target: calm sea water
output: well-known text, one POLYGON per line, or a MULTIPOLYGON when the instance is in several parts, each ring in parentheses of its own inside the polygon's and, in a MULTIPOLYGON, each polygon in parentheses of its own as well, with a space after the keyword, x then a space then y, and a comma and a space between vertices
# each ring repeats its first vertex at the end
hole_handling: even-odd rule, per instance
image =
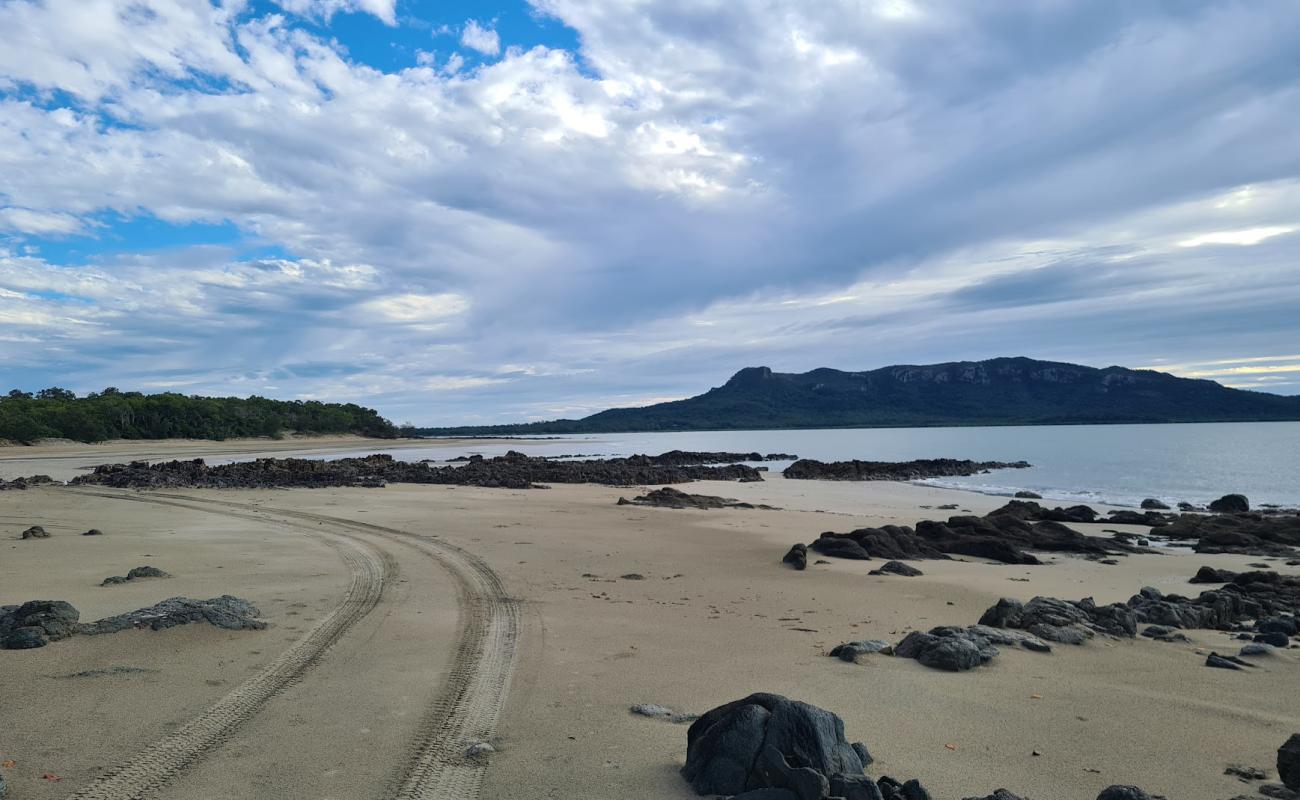
MULTIPOLYGON (((1172 505, 1179 500, 1202 504, 1229 492, 1243 492, 1256 506, 1267 503, 1300 507, 1300 422, 1264 423, 805 430, 606 434, 531 441, 521 447, 519 442, 484 440, 470 446, 430 443, 429 447, 395 451, 403 460, 443 459, 462 454, 499 455, 512 448, 538 455, 574 454, 616 456, 638 453, 658 454, 670 450, 784 452, 827 461, 857 459, 892 461, 940 457, 1006 461, 1026 460, 1035 466, 1029 469, 999 471, 983 475, 923 482, 932 485, 1008 495, 1025 488, 1050 499, 1136 506, 1144 497, 1155 497, 1172 505)), ((768 463, 773 470, 786 467, 789 461, 768 463)))

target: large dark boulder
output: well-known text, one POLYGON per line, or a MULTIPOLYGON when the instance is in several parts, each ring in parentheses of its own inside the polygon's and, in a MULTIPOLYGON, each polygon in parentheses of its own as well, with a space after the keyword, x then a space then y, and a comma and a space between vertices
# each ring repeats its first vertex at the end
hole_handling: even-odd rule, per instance
POLYGON ((987 663, 1000 652, 989 639, 968 629, 951 626, 941 626, 926 632, 912 631, 893 649, 896 656, 914 659, 925 666, 946 671, 966 671, 987 663))
POLYGON ((869 572, 870 575, 896 575, 906 577, 911 577, 920 576, 924 574, 921 570, 908 564, 895 560, 891 560, 883 565, 879 568, 869 572))
POLYGON ((805 570, 807 565, 807 546, 801 543, 795 543, 782 559, 783 563, 790 564, 795 570, 805 570))
POLYGON ((36 600, 27 602, 21 605, 0 607, 0 649, 26 649, 44 646, 47 642, 61 640, 77 632, 79 613, 73 606, 65 601, 36 600))
POLYGON ((1215 568, 1207 566, 1202 566, 1197 572, 1195 576, 1188 581, 1191 583, 1197 584, 1210 583, 1227 583, 1231 581, 1236 577, 1237 573, 1229 570, 1215 568))
POLYGON ((831 712, 774 694, 758 693, 711 710, 694 722, 688 730, 687 759, 681 773, 698 793, 732 795, 763 788, 787 789, 803 800, 814 789, 825 792, 833 776, 862 776, 864 766, 855 748, 845 740, 843 720, 831 712))
POLYGON ((1209 510, 1213 512, 1222 513, 1244 513, 1250 510, 1249 500, 1246 496, 1239 494, 1227 494, 1214 501, 1209 504, 1209 510))
POLYGON ((24 540, 43 538, 49 538, 50 534, 41 525, 33 525, 23 531, 20 538, 24 540))
POLYGON ((1169 510, 1170 508, 1166 503, 1154 498, 1147 498, 1141 501, 1140 507, 1145 510, 1169 510))
POLYGON ((1098 796, 1096 800, 1154 800, 1150 795, 1138 787, 1123 785, 1113 785, 1103 790, 1098 796))
POLYGON ((1277 756, 1277 767, 1280 778, 1287 787, 1294 791, 1300 791, 1300 733, 1290 735, 1288 740, 1279 748, 1277 756))

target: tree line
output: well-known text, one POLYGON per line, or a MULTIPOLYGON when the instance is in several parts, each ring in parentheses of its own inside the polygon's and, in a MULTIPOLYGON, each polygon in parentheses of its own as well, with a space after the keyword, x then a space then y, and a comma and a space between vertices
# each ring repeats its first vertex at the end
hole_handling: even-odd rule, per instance
POLYGON ((189 396, 176 393, 145 394, 138 392, 124 392, 112 387, 80 397, 66 389, 51 387, 34 393, 15 390, 0 398, 0 439, 27 445, 42 439, 61 438, 89 443, 115 439, 152 439, 185 438, 217 440, 238 437, 279 437, 288 432, 324 434, 353 434, 391 439, 399 434, 395 426, 372 409, 353 404, 274 400, 257 396, 245 398, 189 396))

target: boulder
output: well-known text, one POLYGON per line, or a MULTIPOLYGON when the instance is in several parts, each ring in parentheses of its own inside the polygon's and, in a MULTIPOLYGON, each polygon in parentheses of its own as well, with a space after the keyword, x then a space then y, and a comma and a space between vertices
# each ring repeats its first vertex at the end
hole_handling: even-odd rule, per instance
POLYGON ((40 525, 33 525, 22 532, 20 538, 23 540, 45 538, 49 538, 50 534, 40 525))
POLYGON ((889 643, 883 640, 875 639, 870 639, 843 643, 832 649, 827 655, 837 657, 846 662, 855 662, 858 656, 882 652, 889 647, 889 643))
POLYGON ((1113 785, 1103 790, 1098 796, 1096 800, 1155 800, 1150 795, 1138 787, 1123 785, 1113 785))
POLYGON ((1213 512, 1222 513, 1244 513, 1250 511, 1250 505, 1247 497, 1240 494, 1227 494, 1213 501, 1209 505, 1209 510, 1213 512))
POLYGON ((1277 755, 1277 766, 1279 777, 1286 787, 1294 791, 1300 791, 1300 732, 1290 736, 1288 740, 1279 748, 1277 755))
POLYGON ((796 570, 805 570, 807 565, 807 547, 802 543, 795 543, 785 555, 782 560, 783 563, 789 564, 796 570))
POLYGON ((1196 584, 1211 583, 1227 583, 1231 581, 1236 577, 1237 573, 1229 570, 1212 568, 1208 566, 1202 566, 1197 572, 1188 582, 1196 584))
POLYGON ((1153 498, 1146 498, 1141 501, 1140 508, 1146 510, 1168 510, 1171 508, 1168 505, 1157 499, 1153 498))
POLYGON ((80 535, 85 536, 98 536, 103 535, 102 531, 95 528, 91 528, 80 535))
POLYGON ((950 626, 942 626, 927 632, 915 631, 907 635, 894 649, 895 655, 905 658, 913 658, 925 666, 946 671, 966 671, 985 664, 998 654, 997 648, 986 638, 968 629, 950 626))
POLYGON ((710 710, 688 728, 687 758, 681 773, 697 793, 732 795, 764 788, 787 789, 803 800, 815 782, 823 797, 832 776, 862 776, 864 766, 855 748, 845 740, 843 720, 831 712, 774 694, 758 693, 710 710))
POLYGON ((115 576, 104 579, 101 583, 101 586, 115 585, 145 578, 164 578, 171 577, 169 573, 155 567, 146 565, 130 569, 126 576, 115 576))
POLYGON ((980 798, 964 798, 964 800, 1026 800, 1004 788, 999 788, 990 794, 980 798))
POLYGON ((1042 499, 1041 495, 1035 492, 1026 490, 1021 490, 1014 493, 1014 498, 1021 499, 1042 499))

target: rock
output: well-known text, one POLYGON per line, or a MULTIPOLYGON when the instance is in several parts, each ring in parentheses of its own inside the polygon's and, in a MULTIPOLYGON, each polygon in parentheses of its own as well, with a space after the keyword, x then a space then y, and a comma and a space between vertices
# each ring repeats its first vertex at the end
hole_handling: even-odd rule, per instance
POLYGON ((1275 655, 1276 651, 1272 645, 1253 643, 1242 646, 1239 651, 1238 656, 1243 657, 1265 657, 1275 655))
POLYGON ((490 743, 484 742, 479 742, 473 744, 467 748, 466 755, 470 757, 476 757, 494 753, 495 749, 490 743))
POLYGON ((795 543, 785 555, 782 560, 783 563, 790 564, 794 569, 802 571, 806 569, 807 563, 807 547, 802 543, 795 543))
POLYGON ((1153 498, 1146 498, 1141 501, 1140 508, 1146 510, 1168 510, 1171 508, 1168 505, 1157 499, 1153 498))
POLYGON ((843 721, 833 713, 774 694, 759 693, 718 707, 706 713, 689 727, 686 763, 681 770, 683 775, 697 793, 732 795, 763 788, 788 789, 802 800, 813 778, 805 770, 818 775, 818 790, 824 792, 833 776, 862 776, 864 766, 855 749, 844 738, 843 721))
POLYGON ((1254 642, 1273 646, 1274 647, 1285 648, 1289 646, 1289 637, 1283 633, 1274 631, 1274 632, 1261 633, 1254 636, 1254 642))
POLYGON ((738 454, 685 453, 676 450, 659 456, 637 455, 621 458, 559 461, 512 452, 493 458, 469 458, 458 466, 438 466, 425 462, 403 462, 385 454, 327 460, 287 458, 269 458, 211 466, 200 459, 152 463, 142 461, 97 466, 91 474, 77 477, 71 483, 78 485, 101 485, 124 488, 254 488, 343 486, 381 487, 387 483, 458 485, 522 489, 549 483, 593 483, 618 486, 681 483, 694 480, 761 481, 761 472, 741 462, 709 466, 713 456, 733 456, 738 454))
POLYGON ((1014 498, 1021 499, 1042 499, 1041 495, 1032 491, 1024 490, 1015 492, 1014 498))
POLYGON ((1244 665, 1240 660, 1230 656, 1222 656, 1215 652, 1211 652, 1205 661, 1205 666, 1223 669, 1234 670, 1241 670, 1244 665))
POLYGON ((101 530, 95 528, 91 528, 80 535, 85 536, 98 536, 103 535, 101 530))
POLYGON ((1004 788, 999 788, 991 794, 981 798, 966 798, 963 800, 1025 800, 1004 788))
POLYGON ((851 746, 864 766, 874 763, 874 759, 870 754, 864 743, 860 742, 852 742, 851 746))
POLYGON ((1251 511, 1248 499, 1244 495, 1238 494, 1227 494, 1214 501, 1209 504, 1209 510, 1213 512, 1222 513, 1243 513, 1251 511))
POLYGON ((1290 636, 1300 635, 1300 619, 1292 617, 1270 617, 1258 621, 1255 627, 1258 632, 1265 633, 1277 632, 1290 636))
POLYGON ((166 578, 171 577, 169 573, 154 567, 146 565, 134 568, 128 571, 127 575, 110 577, 101 582, 101 586, 115 585, 145 578, 166 578))
POLYGON ((962 628, 940 627, 925 633, 917 631, 908 634, 894 649, 895 656, 911 658, 928 667, 948 671, 965 671, 987 663, 998 654, 998 650, 988 639, 962 628))
POLYGON ((899 561, 893 560, 887 562, 879 568, 868 573, 871 575, 895 575, 908 577, 920 576, 924 574, 921 570, 899 561))
POLYGON ((1278 800, 1297 800, 1300 796, 1300 791, 1291 789, 1284 785, 1272 783, 1267 783, 1256 786, 1256 791, 1261 795, 1278 800))
POLYGON ((0 606, 0 649, 29 649, 43 646, 50 641, 59 641, 77 632, 79 613, 73 606, 65 601, 52 601, 38 600, 27 602, 17 606, 0 606))
POLYGON ((805 479, 851 481, 907 481, 939 477, 969 476, 997 469, 1027 468, 1032 466, 1026 462, 976 462, 968 460, 944 459, 926 459, 904 462, 883 462, 855 460, 829 463, 810 459, 800 459, 785 469, 782 474, 788 479, 805 479))
POLYGON ((1108 521, 1113 524, 1140 525, 1159 527, 1167 525, 1174 517, 1150 510, 1141 512, 1125 509, 1110 511, 1108 521))
POLYGON ((1195 575, 1189 582, 1194 584, 1213 583, 1226 583, 1231 581, 1236 577, 1237 573, 1229 570, 1217 569, 1207 566, 1202 566, 1195 575))
POLYGON ((1186 636, 1172 627, 1160 625, 1150 625, 1141 632, 1141 636, 1165 642, 1187 642, 1191 640, 1186 636))
POLYGON ((883 640, 875 639, 865 640, 843 643, 832 649, 827 655, 837 657, 846 662, 854 662, 859 655, 878 653, 889 647, 889 643, 883 640))
POLYGON ((205 621, 215 626, 229 630, 261 630, 267 627, 265 622, 256 619, 261 613, 247 601, 228 595, 200 601, 183 597, 173 597, 154 605, 124 614, 105 618, 92 623, 80 625, 76 632, 89 635, 96 635, 146 627, 156 631, 180 625, 205 621))
POLYGON ((1300 791, 1300 732, 1291 736, 1279 749, 1277 755, 1277 768, 1280 778, 1286 787, 1294 791, 1300 791))
POLYGON ((800 800, 797 795, 785 789, 770 788, 770 787, 741 793, 732 797, 731 800, 800 800))
POLYGON ((756 505, 718 496, 691 494, 669 487, 663 487, 627 501, 620 497, 620 505, 638 505, 676 509, 708 509, 737 508, 773 510, 771 506, 756 505))
POLYGON ((50 534, 40 525, 33 525, 23 531, 20 538, 23 540, 43 538, 49 538, 50 534))
POLYGON ((1153 797, 1137 787, 1122 785, 1113 785, 1103 790, 1098 796, 1096 800, 1155 800, 1153 797))
POLYGON ((630 707, 631 713, 643 716, 659 718, 660 717, 669 717, 673 716, 672 710, 657 704, 637 704, 630 707))
POLYGON ((1260 780, 1264 780, 1268 777, 1267 773, 1263 770, 1259 768, 1246 766, 1238 764, 1230 764, 1225 769, 1224 774, 1234 776, 1245 782, 1260 780))

